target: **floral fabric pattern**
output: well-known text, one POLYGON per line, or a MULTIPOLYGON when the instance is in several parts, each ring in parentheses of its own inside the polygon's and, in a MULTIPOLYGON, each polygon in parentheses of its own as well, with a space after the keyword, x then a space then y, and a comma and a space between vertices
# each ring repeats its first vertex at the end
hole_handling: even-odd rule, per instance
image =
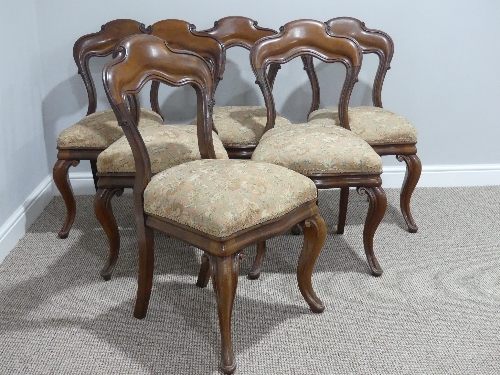
POLYGON ((286 127, 274 128, 265 133, 254 152, 252 157, 253 161, 273 163, 291 169, 304 175, 334 173, 382 173, 382 158, 376 153, 368 143, 348 130, 340 127, 329 127, 308 123, 290 125, 286 127))
MULTIPOLYGON (((62 131, 57 139, 57 148, 106 148, 114 142, 124 135, 124 134, 114 114, 113 110, 105 110, 88 115, 74 125, 62 131)), ((141 109, 139 127, 143 127, 163 123, 162 119, 158 114, 151 110, 141 109)))
MULTIPOLYGON (((256 106, 226 106, 224 107, 215 107, 213 110, 213 123, 223 144, 227 147, 236 146, 257 145, 264 132, 267 121, 267 112, 266 107, 256 106)), ((276 116, 275 127, 292 124, 289 120, 278 114, 276 116)), ((195 120, 190 124, 197 124, 195 120)))
MULTIPOLYGON (((195 160, 201 159, 198 145, 197 130, 196 126, 192 125, 155 125, 141 128, 140 132, 142 136, 148 152, 151 164, 152 172, 157 173, 173 166, 195 160)), ((135 172, 135 164, 131 148, 125 136, 124 136, 98 155, 97 166, 99 172, 135 172)), ((212 132, 213 141, 217 159, 228 159, 228 155, 216 133, 212 132)))
MULTIPOLYGON (((392 143, 416 143, 418 134, 416 128, 412 125, 403 117, 379 107, 367 106, 348 108, 349 125, 352 132, 359 136, 372 145, 376 145, 392 143)), ((337 109, 329 108, 314 111, 309 116, 309 122, 326 126, 330 126, 335 125, 340 126, 337 109)))
POLYGON ((166 218, 217 237, 225 237, 244 229, 279 217, 291 211, 302 204, 317 199, 317 189, 310 179, 297 173, 273 164, 252 162, 248 160, 221 160, 205 159, 182 164, 166 170, 154 176, 144 191, 144 212, 166 218))

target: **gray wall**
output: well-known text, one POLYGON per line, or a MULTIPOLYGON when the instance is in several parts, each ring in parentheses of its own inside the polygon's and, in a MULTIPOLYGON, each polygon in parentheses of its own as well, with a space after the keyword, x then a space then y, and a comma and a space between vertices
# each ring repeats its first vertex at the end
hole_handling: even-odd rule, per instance
POLYGON ((42 99, 43 95, 38 32, 35 5, 35 0, 27 0, 16 2, 2 1, 0 15, 0 48, 1 52, 0 66, 0 177, 0 228, 13 213, 49 174, 49 168, 43 130, 42 115, 42 99))
MULTIPOLYGON (((182 2, 113 0, 105 1, 90 0, 78 3, 61 0, 24 1, 11 4, 2 0, 1 18, 3 55, 0 65, 2 69, 0 126, 2 131, 0 164, 3 178, 0 183, 0 223, 4 222, 49 173, 56 159, 55 141, 59 132, 81 118, 86 112, 86 94, 72 58, 72 45, 79 36, 99 30, 102 24, 114 18, 132 18, 147 24, 166 18, 187 19, 201 29, 211 27, 214 20, 229 15, 244 15, 258 20, 260 25, 277 29, 289 20, 304 18, 323 20, 342 15, 351 16, 364 20, 368 27, 379 28, 389 33, 395 41, 395 56, 384 87, 383 100, 385 107, 406 117, 419 129, 419 153, 424 165, 499 164, 497 142, 500 132, 497 122, 497 107, 500 102, 500 70, 495 67, 498 57, 497 38, 500 32, 500 3, 484 0, 466 2, 425 0, 406 2, 395 0, 323 1, 292 2, 283 0, 242 2, 214 0, 207 2, 187 0, 182 2)), ((262 102, 244 53, 229 51, 226 79, 222 82, 216 98, 218 105, 262 102)), ((304 112, 309 107, 310 91, 299 62, 294 63, 279 73, 275 93, 278 110, 295 122, 304 121, 304 112)), ((194 115, 193 95, 188 89, 178 91, 162 90, 162 106, 174 108, 166 114, 171 121, 188 122, 194 115)), ((375 69, 375 60, 367 58, 352 99, 352 105, 369 104, 372 75, 375 69)), ((319 64, 323 85, 323 97, 330 95, 332 105, 338 93, 335 79, 341 75, 343 69, 319 64)), ((93 64, 92 68, 99 85, 101 64, 93 64)), ((108 107, 101 88, 99 110, 108 107)), ((82 163, 75 171, 90 171, 88 163, 82 163)), ((385 165, 398 165, 391 157, 385 165)))

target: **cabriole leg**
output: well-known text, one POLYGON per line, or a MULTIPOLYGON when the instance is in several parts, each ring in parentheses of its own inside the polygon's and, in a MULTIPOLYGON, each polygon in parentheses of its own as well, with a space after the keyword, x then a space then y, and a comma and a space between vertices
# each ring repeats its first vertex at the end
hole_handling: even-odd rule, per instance
POLYGON ((315 293, 312 287, 312 273, 317 259, 322 249, 326 236, 326 225, 323 219, 320 215, 315 215, 301 223, 304 234, 304 244, 299 259, 297 270, 297 278, 299 289, 301 293, 313 312, 318 313, 323 312, 325 307, 322 302, 315 293))
POLYGON ((344 232, 345 225, 348 205, 349 191, 349 187, 345 187, 340 189, 339 215, 338 221, 337 232, 339 234, 343 234, 344 232))
POLYGON ((363 233, 363 238, 364 248, 370 270, 373 276, 380 276, 383 272, 375 256, 373 248, 373 240, 375 232, 385 213, 387 205, 387 199, 384 191, 382 187, 359 187, 357 190, 360 195, 367 195, 370 202, 363 233))
POLYGON ((197 286, 201 288, 205 288, 208 284, 211 275, 210 268, 210 261, 209 257, 207 253, 204 253, 201 258, 201 264, 197 282, 196 285, 197 286))
POLYGON ((405 177, 400 194, 400 206, 403 217, 408 227, 408 231, 411 233, 417 233, 418 228, 410 212, 410 203, 411 197, 420 177, 422 168, 420 160, 416 154, 414 155, 398 155, 396 160, 406 162, 406 172, 405 177))
POLYGON ((265 255, 266 251, 266 242, 261 242, 257 244, 257 251, 255 259, 251 269, 248 275, 248 278, 254 280, 259 278, 260 276, 262 265, 262 261, 265 255))
POLYGON ((113 196, 121 196, 124 190, 120 188, 114 189, 98 189, 94 199, 94 209, 96 216, 104 231, 109 241, 109 255, 106 263, 100 272, 100 274, 106 282, 111 279, 111 276, 115 268, 119 253, 120 245, 120 237, 118 228, 112 209, 111 200, 113 196))
POLYGON ((233 349, 231 331, 231 323, 233 306, 236 292, 239 270, 239 254, 237 253, 223 258, 221 257, 211 256, 210 262, 212 266, 212 280, 214 289, 216 296, 221 338, 221 369, 226 374, 230 374, 234 373, 236 366, 233 349))
POLYGON ((79 164, 79 160, 65 160, 59 159, 55 164, 53 170, 53 178, 56 186, 64 200, 67 213, 65 221, 61 229, 58 234, 58 237, 62 239, 67 238, 73 224, 76 214, 76 202, 69 178, 68 173, 68 169, 72 166, 76 166, 79 164))
POLYGON ((146 315, 150 298, 152 287, 154 264, 154 230, 145 226, 143 220, 138 220, 137 228, 139 244, 139 262, 138 283, 137 298, 134 312, 134 316, 139 319, 143 319, 146 315))

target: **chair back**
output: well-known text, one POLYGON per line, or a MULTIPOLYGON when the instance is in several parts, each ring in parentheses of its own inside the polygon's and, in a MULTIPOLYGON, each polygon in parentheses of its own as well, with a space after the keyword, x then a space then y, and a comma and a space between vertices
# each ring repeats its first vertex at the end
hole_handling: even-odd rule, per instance
POLYGON ((134 156, 136 173, 134 189, 134 196, 141 195, 152 177, 150 161, 147 150, 138 128, 138 119, 133 116, 129 108, 133 108, 137 95, 147 82, 154 80, 174 87, 190 85, 195 89, 197 96, 197 106, 198 142, 201 158, 216 158, 212 137, 212 120, 210 114, 213 101, 213 80, 211 68, 204 58, 193 52, 173 49, 164 40, 152 35, 134 35, 120 40, 116 46, 113 54, 114 58, 103 69, 103 82, 107 97, 113 109, 119 124, 122 128, 129 142, 134 156))
POLYGON ((256 41, 263 37, 269 36, 278 33, 274 30, 260 27, 257 22, 249 18, 240 16, 229 16, 214 22, 214 27, 204 31, 216 37, 222 41, 226 49, 239 46, 249 50, 256 41))
POLYGON ((263 38, 256 42, 250 51, 250 58, 253 70, 264 97, 267 109, 267 118, 266 131, 274 126, 276 114, 274 101, 266 73, 266 68, 271 64, 283 64, 299 56, 310 56, 315 57, 326 63, 341 62, 346 68, 346 75, 339 104, 339 114, 341 125, 349 130, 347 111, 349 99, 362 62, 362 54, 359 46, 356 41, 348 37, 334 35, 326 24, 318 21, 304 19, 290 22, 280 28, 279 34, 263 38))
POLYGON ((372 95, 373 105, 377 107, 382 107, 382 102, 381 97, 382 87, 387 70, 389 70, 394 51, 394 43, 389 35, 381 31, 367 28, 363 22, 355 18, 347 17, 339 17, 325 21, 335 35, 348 36, 354 38, 360 46, 363 54, 375 53, 379 59, 379 63, 372 90, 372 95))
POLYGON ((93 79, 89 67, 89 59, 94 56, 103 57, 110 55, 113 51, 114 46, 121 38, 132 35, 139 34, 147 34, 150 30, 143 24, 131 19, 117 19, 104 24, 99 32, 85 35, 79 38, 75 43, 73 49, 73 57, 78 68, 78 72, 81 76, 85 85, 89 101, 88 106, 87 115, 95 112, 97 107, 97 95, 93 79))

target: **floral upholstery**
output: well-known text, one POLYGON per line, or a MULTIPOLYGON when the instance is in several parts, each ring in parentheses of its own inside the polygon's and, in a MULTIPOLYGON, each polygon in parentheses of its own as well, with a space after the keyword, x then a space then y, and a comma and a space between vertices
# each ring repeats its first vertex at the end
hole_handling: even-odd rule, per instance
POLYGON ((260 162, 267 162, 280 165, 306 175, 315 174, 346 173, 382 173, 382 158, 375 152, 369 144, 348 130, 340 127, 330 127, 308 123, 306 124, 298 124, 272 129, 264 134, 253 154, 252 160, 260 162))
POLYGON ((166 170, 154 176, 144 191, 144 212, 169 219, 218 237, 225 237, 242 230, 279 217, 291 211, 302 204, 317 199, 317 190, 313 182, 308 178, 285 168, 267 163, 257 163, 247 160, 221 160, 205 159, 183 164, 166 170))
MULTIPOLYGON (((148 151, 151 164, 152 172, 157 173, 173 166, 190 161, 201 159, 198 145, 197 130, 195 125, 156 125, 141 128, 140 131, 148 151)), ((97 167, 99 172, 135 172, 135 164, 132 152, 127 139, 124 136, 100 153, 97 162, 97 167)), ((228 155, 223 146, 216 133, 213 131, 213 141, 217 159, 227 159, 228 155)))
MULTIPOLYGON (((229 147, 252 145, 257 145, 264 131, 267 121, 267 111, 265 107, 255 106, 226 106, 224 107, 215 107, 213 110, 213 123, 224 146, 229 147)), ((278 114, 276 117, 275 127, 292 124, 290 121, 278 114)), ((197 124, 195 120, 190 124, 197 124)))
MULTIPOLYGON (((94 113, 87 116, 74 125, 62 131, 57 139, 57 147, 61 149, 66 148, 96 148, 103 149, 107 147, 124 135, 112 110, 107 110, 94 113)), ((147 126, 154 124, 163 123, 162 118, 156 113, 150 110, 142 109, 139 124, 140 127, 147 126)))
MULTIPOLYGON (((403 117, 379 107, 365 106, 361 107, 348 108, 349 124, 351 131, 362 138, 370 144, 375 145, 393 143, 417 143, 417 129, 412 125, 403 117)), ((337 109, 328 108, 314 111, 309 116, 309 123, 322 124, 327 126, 336 125, 340 125, 337 109)))

